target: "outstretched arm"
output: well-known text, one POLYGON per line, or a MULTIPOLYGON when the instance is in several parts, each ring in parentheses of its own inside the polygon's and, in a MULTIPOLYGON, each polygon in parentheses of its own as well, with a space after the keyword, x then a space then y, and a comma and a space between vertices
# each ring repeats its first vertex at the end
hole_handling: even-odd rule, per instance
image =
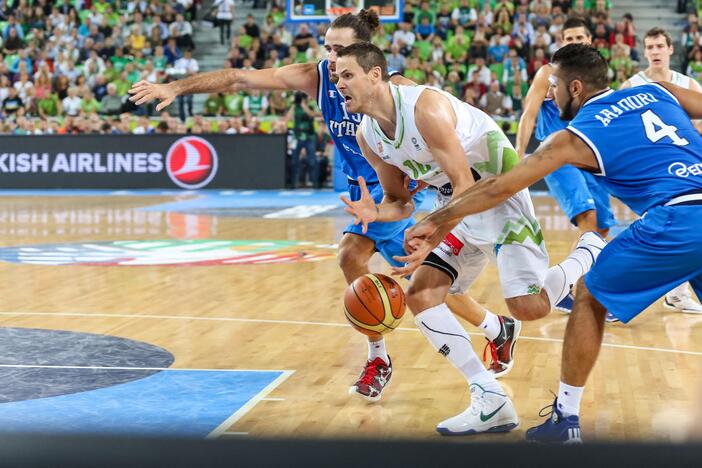
POLYGON ((702 101, 699 91, 683 88, 668 82, 659 82, 659 84, 664 87, 676 97, 682 107, 687 113, 691 119, 696 120, 702 119, 702 101))
POLYGON ((572 164, 583 169, 598 170, 598 165, 595 156, 587 145, 570 131, 563 130, 554 134, 548 139, 530 156, 524 159, 509 172, 480 181, 464 192, 453 199, 449 204, 426 217, 419 223, 405 232, 405 241, 410 249, 427 249, 426 243, 435 247, 441 240, 440 234, 444 227, 456 223, 466 216, 485 211, 498 205, 513 195, 536 182, 565 164, 572 164))
POLYGON ((229 93, 241 90, 251 89, 270 90, 292 90, 301 91, 316 99, 318 82, 317 65, 313 63, 294 64, 281 67, 258 70, 225 69, 195 74, 189 77, 166 84, 155 84, 143 80, 135 83, 129 91, 132 95, 129 99, 137 105, 145 104, 155 100, 161 101, 155 109, 160 111, 171 103, 179 95, 203 93, 229 93))
POLYGON ((524 110, 520 119, 518 129, 516 140, 516 149, 520 158, 523 158, 532 135, 538 113, 548 92, 549 86, 548 79, 551 73, 551 66, 544 65, 538 70, 524 100, 524 110))

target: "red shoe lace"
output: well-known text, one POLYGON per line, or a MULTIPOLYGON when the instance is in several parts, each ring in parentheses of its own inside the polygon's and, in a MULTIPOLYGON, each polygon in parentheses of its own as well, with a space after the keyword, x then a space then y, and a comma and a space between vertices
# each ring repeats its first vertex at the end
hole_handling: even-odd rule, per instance
POLYGON ((493 341, 487 340, 487 343, 483 351, 483 356, 482 358, 484 362, 487 362, 487 350, 490 349, 491 357, 491 364, 495 364, 499 362, 498 356, 497 353, 497 348, 493 341))
POLYGON ((377 358, 371 362, 372 361, 367 362, 362 375, 358 382, 359 383, 367 385, 371 385, 374 383, 374 379, 379 372, 378 367, 380 364, 376 361, 381 358, 377 358))

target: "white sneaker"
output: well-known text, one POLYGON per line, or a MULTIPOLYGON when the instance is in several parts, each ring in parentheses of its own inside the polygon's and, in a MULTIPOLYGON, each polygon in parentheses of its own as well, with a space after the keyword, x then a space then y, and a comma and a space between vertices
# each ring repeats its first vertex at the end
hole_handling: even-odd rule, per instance
POLYGON ((519 420, 511 400, 505 395, 485 390, 479 385, 475 383, 470 385, 471 399, 471 405, 463 412, 438 424, 436 430, 443 435, 468 435, 482 433, 494 433, 510 431, 519 426, 519 420))
POLYGON ((590 231, 582 234, 576 246, 576 249, 585 249, 592 255, 594 263, 602 250, 607 244, 606 240, 596 232, 590 231))
POLYGON ((664 300, 664 307, 675 310, 679 312, 691 314, 702 314, 702 306, 693 299, 692 298, 690 293, 689 293, 679 295, 667 294, 664 300))

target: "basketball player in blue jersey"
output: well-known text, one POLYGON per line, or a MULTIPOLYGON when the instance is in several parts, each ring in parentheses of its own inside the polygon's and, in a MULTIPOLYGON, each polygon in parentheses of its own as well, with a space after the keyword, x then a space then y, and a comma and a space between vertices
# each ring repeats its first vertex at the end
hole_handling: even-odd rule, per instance
POLYGON ((641 216, 602 250, 591 270, 578 283, 574 307, 567 324, 563 348, 560 388, 549 418, 542 424, 527 431, 527 440, 572 443, 581 442, 579 411, 585 383, 595 363, 601 346, 606 312, 610 312, 626 323, 634 318, 666 292, 682 282, 689 281, 698 297, 702 297, 702 231, 699 220, 702 215, 702 138, 689 119, 702 119, 702 100, 696 92, 665 82, 648 84, 615 92, 607 87, 607 62, 589 45, 566 45, 554 54, 551 92, 563 118, 571 121, 567 128, 552 135, 532 154, 509 172, 481 181, 407 231, 405 245, 409 252, 420 252, 441 240, 437 234, 446 226, 468 215, 487 210, 567 163, 595 174, 608 191, 641 216))
MULTIPOLYGON (((597 182, 593 176, 570 165, 566 165, 553 173, 548 175, 544 179, 551 193, 571 222, 582 231, 595 231, 606 238, 610 227, 616 223, 610 207, 609 194, 597 182)), ((539 69, 525 98, 524 111, 520 119, 517 135, 516 149, 520 158, 524 157, 536 120, 536 139, 543 142, 549 135, 566 127, 569 123, 559 118, 559 112, 553 100, 548 96, 549 78, 553 72, 550 64, 546 64, 539 69)), ((585 22, 581 18, 573 17, 565 21, 562 32, 564 44, 591 44, 591 35, 585 22)), ((564 312, 570 312, 572 305, 572 296, 555 307, 564 312)))
MULTIPOLYGON (((702 88, 696 80, 681 73, 670 69, 670 59, 674 52, 673 41, 669 33, 658 27, 654 27, 647 32, 643 39, 644 47, 644 54, 649 64, 648 68, 635 74, 622 84, 621 89, 638 86, 656 81, 665 81, 687 89, 702 92, 702 88)), ((687 284, 683 283, 667 293, 663 302, 665 307, 680 312, 694 314, 702 314, 702 306, 693 300, 687 284)))
MULTIPOLYGON (((330 133, 341 156, 341 168, 348 177, 350 199, 358 200, 361 194, 357 179, 363 177, 377 203, 383 198, 383 190, 373 169, 363 156, 356 140, 356 129, 361 120, 361 115, 347 112, 344 100, 335 87, 337 79, 335 73, 336 51, 355 42, 369 42, 373 33, 380 25, 377 13, 362 9, 357 15, 345 14, 334 20, 325 37, 325 46, 329 57, 317 64, 311 63, 289 65, 275 69, 251 70, 227 69, 197 74, 185 79, 165 84, 154 84, 142 80, 132 87, 130 100, 140 105, 159 99, 156 109, 160 111, 174 101, 176 97, 183 94, 229 92, 250 89, 283 90, 297 90, 316 98, 330 133)), ((368 261, 377 250, 392 266, 401 266, 393 257, 404 254, 402 242, 405 229, 415 223, 411 218, 396 222, 372 223, 364 234, 361 226, 350 224, 345 230, 339 245, 338 261, 348 283, 369 272, 368 261)), ((518 337, 521 325, 518 320, 496 315, 485 309, 467 295, 451 297, 449 305, 455 313, 484 331, 492 357, 490 371, 497 377, 505 375, 513 366, 513 344, 518 337)), ((349 393, 373 401, 378 401, 392 374, 391 362, 386 350, 384 341, 381 337, 369 337, 368 359, 358 380, 349 388, 349 393)), ((415 84, 397 74, 393 79, 394 83, 415 84)), ((415 208, 421 203, 424 193, 414 195, 415 208)))

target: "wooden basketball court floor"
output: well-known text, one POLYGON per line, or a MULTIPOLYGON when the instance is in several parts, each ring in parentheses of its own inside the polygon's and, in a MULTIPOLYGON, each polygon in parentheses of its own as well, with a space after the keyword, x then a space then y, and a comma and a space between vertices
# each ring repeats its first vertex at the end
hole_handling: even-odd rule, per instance
MULTIPOLYGON (((438 439, 434 424, 463 410, 469 402, 466 383, 442 356, 435 352, 415 328, 409 311, 400 329, 386 337, 395 372, 381 402, 373 404, 346 395, 366 358, 366 339, 345 324, 340 302, 346 287, 330 246, 338 241, 348 218, 337 209, 310 217, 290 218, 222 210, 178 213, 178 204, 201 197, 195 194, 57 195, 0 196, 0 322, 5 328, 55 330, 119 337, 156 346, 173 354, 172 370, 283 370, 232 414, 225 415, 209 433, 210 437, 414 438, 438 439), (270 257, 254 255, 252 262, 217 263, 213 260, 168 265, 168 259, 136 266, 121 265, 121 259, 99 262, 76 246, 107 250, 124 241, 179 241, 196 239, 207 247, 209 241, 291 241, 270 257), (315 254, 301 262, 301 252, 315 254)), ((600 359, 590 379, 583 401, 583 432, 585 439, 675 440, 681 435, 696 397, 702 361, 701 316, 681 314, 665 309, 660 301, 628 325, 607 325, 600 359)), ((521 441, 527 428, 539 422, 538 409, 550 404, 558 387, 561 341, 568 316, 554 311, 544 320, 524 324, 514 370, 500 381, 516 403, 522 426, 510 434, 457 439, 461 441, 521 441)), ((534 197, 553 263, 563 259, 576 235, 551 198, 534 197)), ((494 312, 506 313, 494 268, 491 264, 470 291, 476 299, 494 312)), ((1 367, 52 371, 56 368, 83 368, 68 356, 63 366, 9 361, 0 356, 1 367)), ((484 338, 468 324, 477 353, 482 354, 484 338)), ((621 221, 632 220, 633 214, 617 203, 616 214, 621 221)), ((176 256, 189 250, 176 243, 168 255, 176 256)))

